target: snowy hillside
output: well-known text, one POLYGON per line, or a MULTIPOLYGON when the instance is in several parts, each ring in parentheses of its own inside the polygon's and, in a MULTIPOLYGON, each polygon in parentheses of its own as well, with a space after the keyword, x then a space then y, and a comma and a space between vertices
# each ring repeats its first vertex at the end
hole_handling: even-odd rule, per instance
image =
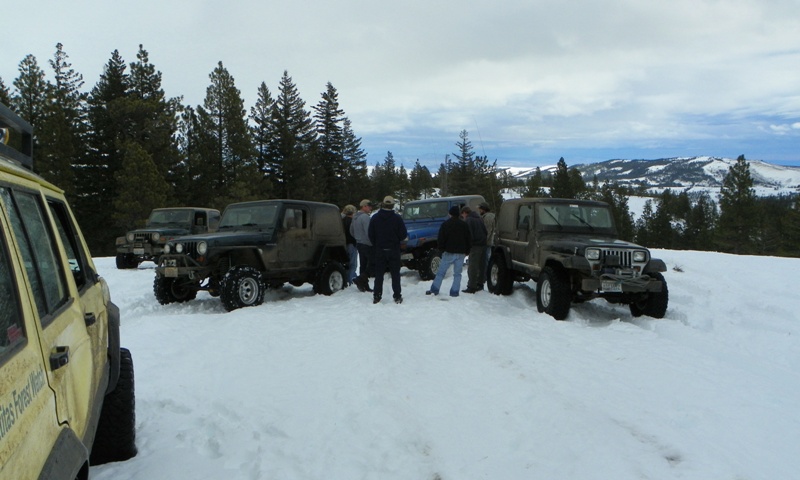
MULTIPOLYGON (((700 157, 659 159, 655 160, 611 160, 591 164, 567 165, 580 170, 586 180, 590 181, 596 176, 601 183, 608 181, 626 185, 636 186, 644 184, 650 185, 655 192, 666 189, 717 192, 730 167, 736 163, 735 159, 711 157, 700 157)), ((791 193, 800 193, 800 167, 794 167, 775 165, 756 160, 748 160, 757 196, 764 196, 791 193)), ((527 178, 535 172, 535 168, 515 167, 507 169, 517 178, 527 178)), ((543 171, 555 171, 555 165, 539 168, 543 171)))
POLYGON ((799 259, 734 256, 715 253, 655 250, 668 266, 670 305, 665 319, 632 318, 627 309, 598 300, 574 307, 566 322, 536 312, 533 284, 516 284, 512 296, 500 297, 483 292, 447 299, 424 296, 430 282, 420 282, 415 273, 403 270, 403 305, 386 302, 372 306, 371 297, 351 287, 330 297, 314 296, 308 286, 269 292, 264 305, 225 313, 218 300, 203 293, 192 303, 160 306, 152 295, 153 264, 144 264, 137 270, 116 270, 112 257, 95 260, 122 312, 122 344, 132 349, 136 372, 138 456, 130 461, 91 468, 95 480, 258 479, 491 480, 786 479, 798 477, 800 435, 800 303, 796 283, 799 259))

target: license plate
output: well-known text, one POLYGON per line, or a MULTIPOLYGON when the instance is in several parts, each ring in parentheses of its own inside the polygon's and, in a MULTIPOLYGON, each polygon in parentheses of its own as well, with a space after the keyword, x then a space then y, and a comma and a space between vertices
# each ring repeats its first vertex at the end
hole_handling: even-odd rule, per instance
POLYGON ((601 285, 602 291, 607 292, 622 292, 621 283, 616 281, 606 280, 602 280, 601 285))
POLYGON ((144 249, 142 248, 134 248, 133 251, 134 254, 137 255, 143 255, 144 253, 144 249))
POLYGON ((178 268, 176 267, 165 267, 164 272, 164 276, 167 277, 178 277, 178 268))

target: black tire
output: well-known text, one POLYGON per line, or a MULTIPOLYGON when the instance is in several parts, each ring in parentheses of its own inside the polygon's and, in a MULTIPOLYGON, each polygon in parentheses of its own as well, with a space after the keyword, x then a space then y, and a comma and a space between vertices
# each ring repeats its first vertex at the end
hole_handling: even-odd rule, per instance
POLYGON ((635 318, 644 315, 659 319, 663 318, 666 312, 668 305, 668 289, 666 281, 661 273, 657 272, 649 275, 654 279, 662 282, 662 290, 659 292, 651 292, 642 300, 633 302, 629 305, 631 313, 635 318))
POLYGON ((549 314, 557 320, 562 320, 566 319, 569 313, 571 302, 571 295, 570 291, 569 280, 565 272, 549 267, 545 267, 540 274, 538 279, 536 295, 537 303, 537 308, 539 312, 549 314))
POLYGON ((165 305, 172 303, 180 303, 192 300, 196 298, 198 289, 198 285, 186 278, 176 277, 178 278, 164 277, 157 274, 154 281, 154 293, 156 298, 160 304, 165 305))
POLYGON ((133 254, 127 253, 129 254, 116 254, 116 267, 119 269, 130 269, 137 268, 140 262, 137 260, 133 254))
POLYGON ((434 279, 438 271, 441 261, 441 255, 437 249, 431 249, 420 262, 419 271, 420 279, 425 281, 434 279))
POLYGON ((314 285, 314 290, 316 294, 330 295, 341 290, 346 286, 345 279, 346 271, 341 263, 334 261, 330 261, 323 265, 322 269, 321 269, 314 285))
POLYGON ((220 283, 220 298, 226 310, 231 311, 239 308, 255 306, 262 304, 265 294, 266 286, 260 271, 252 267, 239 265, 232 267, 224 277, 220 283))
POLYGON ((487 287, 490 292, 499 295, 511 295, 513 287, 513 279, 510 271, 507 266, 503 257, 499 254, 494 254, 490 259, 487 271, 487 287))
POLYGON ((137 454, 137 449, 135 441, 136 434, 134 372, 132 357, 130 351, 125 348, 120 348, 120 375, 115 389, 105 396, 90 456, 90 464, 97 465, 111 462, 128 460, 137 454))

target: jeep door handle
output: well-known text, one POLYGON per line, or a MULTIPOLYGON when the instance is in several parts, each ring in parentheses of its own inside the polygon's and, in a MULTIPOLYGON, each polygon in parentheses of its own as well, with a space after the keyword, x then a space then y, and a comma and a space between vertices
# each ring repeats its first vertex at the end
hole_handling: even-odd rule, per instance
POLYGON ((69 362, 69 346, 56 346, 51 353, 50 358, 49 357, 50 362, 51 370, 54 371, 68 364, 69 362))
POLYGON ((96 322, 96 316, 91 312, 84 314, 85 324, 87 327, 95 324, 96 322))

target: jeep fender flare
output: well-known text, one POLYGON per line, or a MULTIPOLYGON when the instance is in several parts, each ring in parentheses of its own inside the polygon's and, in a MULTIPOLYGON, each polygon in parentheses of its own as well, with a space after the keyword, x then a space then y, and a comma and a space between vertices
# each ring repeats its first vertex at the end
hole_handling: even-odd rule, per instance
POLYGON ((340 246, 322 245, 319 250, 314 262, 316 270, 322 268, 325 263, 326 262, 331 259, 335 260, 345 266, 349 265, 349 257, 347 254, 346 247, 340 246))
POLYGON ((109 365, 109 373, 108 384, 105 393, 107 394, 114 390, 120 375, 120 350, 121 346, 120 335, 120 313, 119 309, 113 302, 109 302, 107 306, 108 351, 109 365))
POLYGON ((495 256, 501 258, 506 267, 510 270, 514 269, 513 268, 512 261, 512 256, 510 250, 507 246, 495 246, 492 251, 492 256, 495 256))
POLYGON ((647 265, 645 267, 643 273, 666 272, 667 270, 666 264, 663 260, 651 258, 647 265))

